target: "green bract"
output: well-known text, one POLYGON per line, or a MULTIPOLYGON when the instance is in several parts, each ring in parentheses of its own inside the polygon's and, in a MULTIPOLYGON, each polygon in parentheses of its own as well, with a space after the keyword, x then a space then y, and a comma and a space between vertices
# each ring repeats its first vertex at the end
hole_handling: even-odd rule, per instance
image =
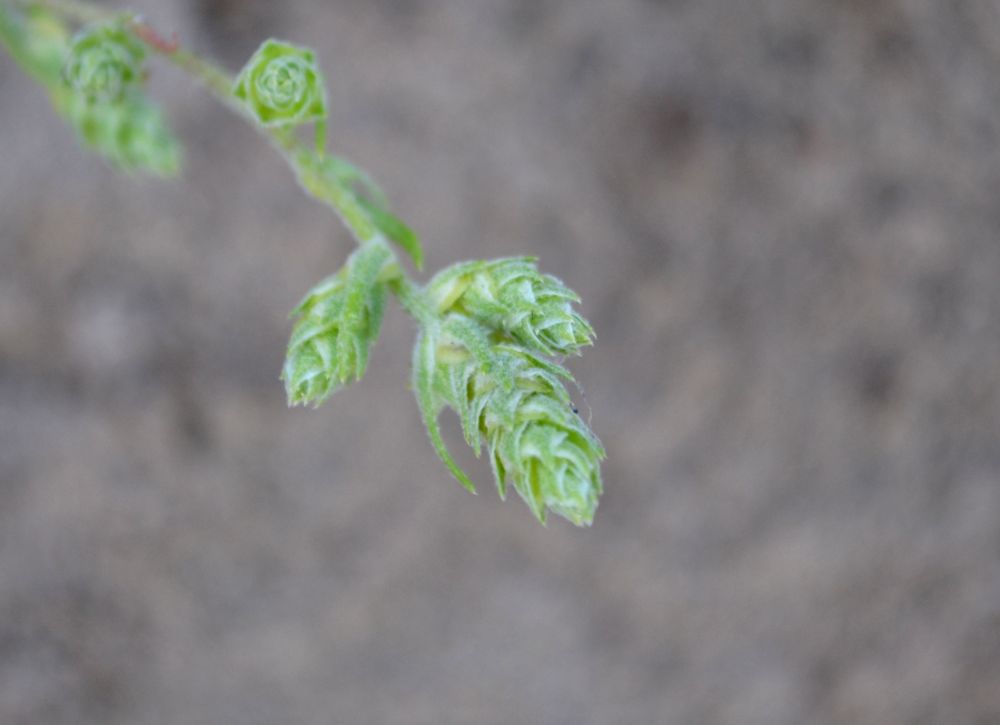
POLYGON ((260 123, 266 126, 279 126, 296 125, 324 119, 326 115, 325 90, 320 72, 316 64, 315 55, 311 50, 272 39, 264 42, 243 68, 236 80, 233 92, 260 123))
POLYGON ((366 244, 356 251, 340 271, 311 290, 292 314, 300 318, 293 329, 282 375, 290 404, 320 404, 351 378, 360 380, 366 368, 370 348, 377 338, 383 314, 386 288, 381 276, 390 268, 392 253, 384 242, 377 240, 366 244))
POLYGON ((172 176, 179 170, 182 154, 180 146, 167 127, 160 111, 140 93, 113 104, 94 104, 75 94, 57 101, 57 107, 75 129, 84 144, 101 154, 124 170, 140 170, 163 176, 172 176))
POLYGON ((489 342, 488 332, 468 318, 452 314, 438 329, 423 331, 414 360, 414 385, 434 447, 455 476, 470 489, 472 484, 445 450, 436 419, 443 406, 458 412, 467 442, 478 455, 484 439, 487 444, 499 494, 505 498, 508 478, 539 520, 545 522, 546 508, 578 525, 590 525, 601 493, 600 460, 606 455, 599 441, 578 416, 562 380, 573 380, 568 371, 514 344, 489 342))
POLYGON ((143 46, 132 37, 118 22, 85 28, 74 38, 63 73, 68 85, 90 101, 107 103, 120 101, 129 87, 138 83, 142 77, 142 65, 145 54, 143 46))
POLYGON ((526 347, 546 355, 578 354, 582 346, 592 344, 593 329, 585 319, 573 310, 572 304, 580 298, 555 277, 541 274, 537 269, 534 257, 520 257, 455 264, 438 273, 428 285, 428 294, 439 313, 455 312, 473 317, 489 327, 502 330, 526 347))

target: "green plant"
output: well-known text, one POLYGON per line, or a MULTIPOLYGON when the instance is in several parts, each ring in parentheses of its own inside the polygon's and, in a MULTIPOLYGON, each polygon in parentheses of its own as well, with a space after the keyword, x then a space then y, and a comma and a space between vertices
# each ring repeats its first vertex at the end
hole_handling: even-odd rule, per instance
POLYGON ((505 498, 508 481, 543 524, 549 510, 580 526, 591 524, 601 491, 600 462, 605 454, 597 438, 579 416, 565 385, 574 379, 554 358, 577 354, 594 340, 592 327, 572 308, 579 298, 556 278, 540 273, 532 257, 458 263, 441 271, 422 287, 405 272, 392 245, 406 252, 418 270, 423 266, 422 247, 416 234, 388 210, 385 196, 367 174, 343 158, 326 152, 326 91, 313 51, 273 39, 265 41, 234 80, 218 67, 158 34, 138 16, 72 0, 0 0, 0 40, 23 69, 49 92, 55 110, 74 128, 82 142, 125 171, 172 175, 179 171, 181 149, 144 87, 147 55, 161 56, 204 85, 218 99, 253 124, 285 158, 303 189, 338 214, 359 245, 342 268, 310 291, 298 307, 282 374, 290 404, 320 404, 344 384, 363 377, 371 348, 377 338, 387 295, 395 296, 420 327, 413 355, 413 386, 431 442, 448 469, 470 491, 475 487, 447 451, 438 423, 439 412, 448 407, 458 414, 466 441, 478 455, 485 442, 500 495, 505 498), (314 129, 310 144, 300 139, 301 128, 314 129))

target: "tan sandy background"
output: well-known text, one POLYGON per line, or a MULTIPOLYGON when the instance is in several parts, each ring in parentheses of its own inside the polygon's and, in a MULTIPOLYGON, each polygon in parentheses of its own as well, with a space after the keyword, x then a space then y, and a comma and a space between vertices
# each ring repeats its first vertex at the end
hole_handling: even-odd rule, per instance
POLYGON ((317 48, 330 85, 333 145, 372 172, 427 244, 430 270, 461 259, 528 253, 581 293, 599 343, 573 364, 608 452, 605 494, 593 529, 537 525, 519 500, 498 501, 486 464, 465 452, 451 420, 447 436, 482 486, 475 498, 449 479, 426 441, 406 379, 413 324, 393 307, 366 378, 317 411, 287 410, 278 376, 289 326, 285 316, 309 286, 339 266, 353 244, 329 213, 299 192, 282 162, 251 131, 162 64, 152 78, 189 153, 181 181, 128 179, 78 149, 41 94, 4 56, 0 69, 0 723, 60 723, 710 724, 714 725, 1000 723, 1000 12, 992 0, 337 0, 328 2, 148 1, 139 4, 152 22, 235 69, 270 34, 317 48))

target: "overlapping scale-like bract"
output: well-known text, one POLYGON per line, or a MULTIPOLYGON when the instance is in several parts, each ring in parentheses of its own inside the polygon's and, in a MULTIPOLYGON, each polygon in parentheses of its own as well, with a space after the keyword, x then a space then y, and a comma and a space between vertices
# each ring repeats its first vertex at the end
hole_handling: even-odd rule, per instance
POLYGON ((263 126, 292 126, 321 120, 326 118, 326 95, 323 80, 312 50, 273 39, 269 39, 263 43, 242 69, 235 82, 233 93, 263 126))
POLYGON ((438 312, 463 314, 478 320, 486 326, 504 331, 525 347, 546 355, 578 354, 581 347, 592 343, 594 332, 589 323, 573 309, 573 304, 579 301, 579 297, 555 277, 538 272, 534 257, 518 257, 486 261, 465 262, 447 268, 434 277, 428 285, 428 292, 438 312))
POLYGON ((385 283, 379 277, 394 258, 384 241, 376 240, 366 244, 355 251, 341 270, 312 289, 292 314, 299 318, 292 331, 282 375, 290 404, 320 404, 350 379, 360 379, 366 369, 370 349, 377 338, 383 314, 386 292, 385 283))
POLYGON ((441 409, 448 406, 458 412, 466 440, 478 454, 485 440, 501 498, 505 496, 508 480, 539 520, 544 523, 547 509, 579 526, 591 524, 602 489, 599 465, 605 454, 600 442, 576 412, 563 381, 572 379, 569 371, 513 343, 490 344, 487 330, 471 319, 451 315, 437 331, 424 329, 414 358, 414 385, 434 447, 455 476, 469 488, 473 486, 445 449, 436 420, 441 409))
POLYGON ((127 171, 139 170, 163 176, 175 175, 180 167, 182 155, 181 147, 169 129, 159 109, 142 94, 134 94, 116 103, 93 103, 77 95, 57 97, 56 106, 74 128, 83 144, 99 153, 119 167, 127 171))

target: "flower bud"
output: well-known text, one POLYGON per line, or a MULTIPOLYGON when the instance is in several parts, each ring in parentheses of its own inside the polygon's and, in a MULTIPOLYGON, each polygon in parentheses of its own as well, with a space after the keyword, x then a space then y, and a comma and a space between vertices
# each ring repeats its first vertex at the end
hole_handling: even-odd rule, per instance
POLYGON ((392 254, 384 242, 370 242, 358 249, 338 273, 317 285, 292 313, 300 318, 293 329, 282 375, 290 405, 311 403, 319 405, 351 378, 360 379, 366 368, 370 349, 378 335, 384 308, 386 288, 378 276, 392 259, 392 254))
POLYGON ((578 354, 581 347, 592 343, 594 333, 589 323, 573 309, 572 304, 580 298, 557 278, 539 273, 533 258, 523 257, 457 264, 444 270, 428 284, 428 292, 439 313, 453 312, 471 317, 491 328, 502 330, 524 346, 546 355, 578 354))
POLYGON ((89 102, 115 103, 121 100, 128 88, 140 82, 142 77, 142 65, 145 53, 141 44, 117 22, 84 28, 74 39, 63 73, 66 82, 89 102))
POLYGON ((240 99, 255 118, 265 126, 279 126, 296 125, 324 119, 326 115, 325 91, 314 53, 310 50, 287 43, 270 39, 264 42, 243 68, 236 80, 233 93, 240 99))
POLYGON ((499 428, 490 441, 490 451, 496 478, 501 482, 507 474, 512 478, 514 487, 543 524, 547 508, 578 526, 591 524, 602 492, 599 463, 605 455, 599 442, 577 416, 554 404, 553 399, 534 394, 526 400, 519 413, 523 420, 515 429, 499 428))

